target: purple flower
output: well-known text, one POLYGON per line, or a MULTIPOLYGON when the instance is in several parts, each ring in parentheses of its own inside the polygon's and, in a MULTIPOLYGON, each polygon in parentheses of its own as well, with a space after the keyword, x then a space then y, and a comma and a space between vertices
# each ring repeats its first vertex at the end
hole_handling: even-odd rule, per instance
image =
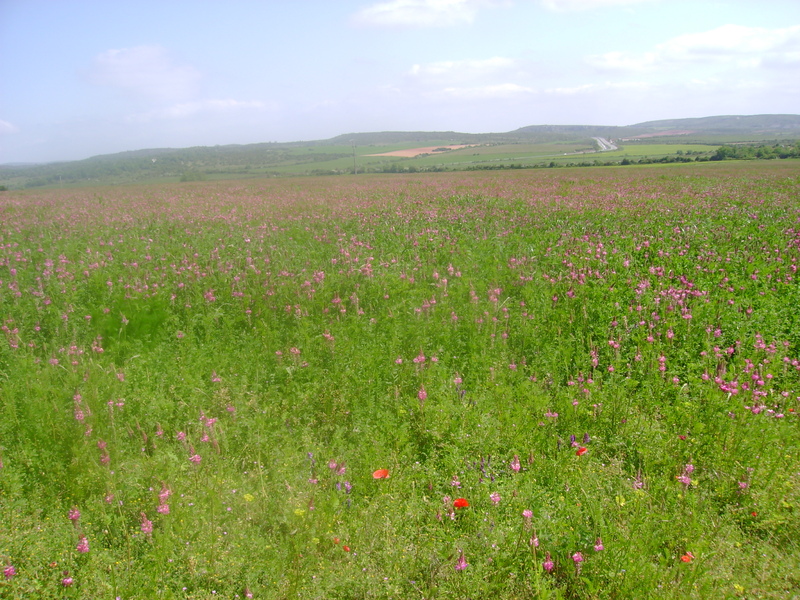
POLYGON ((141 512, 141 524, 140 528, 142 533, 146 535, 151 535, 153 530, 153 523, 149 520, 144 512, 141 512))
POLYGON ((576 565, 577 565, 584 561, 584 560, 583 556, 581 552, 576 552, 576 553, 572 555, 572 559, 576 565))
POLYGON ((604 547, 602 541, 600 537, 598 537, 594 546, 594 550, 597 552, 604 550, 604 547))
POLYGON ((554 564, 551 558, 551 556, 549 552, 546 553, 546 558, 542 565, 545 571, 550 572, 554 569, 554 564))

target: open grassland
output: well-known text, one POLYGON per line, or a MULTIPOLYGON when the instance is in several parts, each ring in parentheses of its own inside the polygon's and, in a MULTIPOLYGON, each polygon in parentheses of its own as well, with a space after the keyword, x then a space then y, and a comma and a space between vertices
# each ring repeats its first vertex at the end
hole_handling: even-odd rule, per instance
POLYGON ((711 164, 666 168, 590 169, 296 179, 3 193, 0 197, 0 598, 27 598, 796 598, 800 584, 800 285, 800 173, 792 162, 711 164))

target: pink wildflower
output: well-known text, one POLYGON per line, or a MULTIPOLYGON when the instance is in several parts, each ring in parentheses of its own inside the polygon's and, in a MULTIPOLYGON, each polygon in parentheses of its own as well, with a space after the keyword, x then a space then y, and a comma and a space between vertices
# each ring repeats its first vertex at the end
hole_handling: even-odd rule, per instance
POLYGON ((554 564, 551 558, 551 554, 547 551, 545 560, 542 565, 545 571, 550 572, 552 572, 554 568, 554 564))
POLYGON ((77 522, 80 518, 81 514, 77 507, 73 506, 70 510, 68 514, 68 518, 76 524, 77 524, 77 522))
POLYGON ((61 583, 63 587, 70 587, 74 582, 73 578, 69 576, 67 576, 62 579, 61 583))
POLYGON ((463 551, 460 554, 459 558, 454 566, 455 570, 460 571, 464 570, 469 565, 466 561, 463 551))
POLYGON ((153 530, 153 523, 149 520, 144 512, 141 512, 141 524, 140 528, 142 533, 146 535, 151 535, 153 530))
POLYGON ((583 556, 581 552, 576 552, 576 553, 572 555, 572 559, 576 565, 577 565, 584 561, 584 560, 583 556))
POLYGON ((172 492, 166 485, 162 484, 162 488, 158 495, 159 499, 161 503, 165 503, 169 497, 172 493, 172 492))
POLYGON ((82 535, 79 539, 79 541, 76 547, 77 552, 82 553, 89 553, 89 545, 88 540, 86 536, 82 535))
POLYGON ((600 537, 598 537, 594 546, 594 550, 597 552, 604 550, 604 547, 602 541, 600 537))
POLYGON ((496 505, 500 502, 501 498, 500 494, 498 492, 494 492, 490 494, 490 498, 492 502, 496 505))
POLYGON ((16 574, 16 570, 14 566, 13 565, 9 565, 4 568, 4 575, 7 580, 9 580, 13 578, 16 574))
POLYGON ((511 469, 515 471, 515 472, 519 472, 521 467, 518 455, 515 454, 510 464, 511 469))

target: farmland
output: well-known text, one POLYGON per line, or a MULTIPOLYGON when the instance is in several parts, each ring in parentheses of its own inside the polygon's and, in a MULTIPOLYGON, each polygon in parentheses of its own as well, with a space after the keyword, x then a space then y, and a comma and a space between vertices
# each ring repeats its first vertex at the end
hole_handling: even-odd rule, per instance
MULTIPOLYGON (((794 160, 653 167, 306 177, 4 192, 0 197, 0 598, 794 598, 800 585, 800 283, 800 170, 794 160)), ((451 153, 468 157, 481 149, 464 147, 451 153)))

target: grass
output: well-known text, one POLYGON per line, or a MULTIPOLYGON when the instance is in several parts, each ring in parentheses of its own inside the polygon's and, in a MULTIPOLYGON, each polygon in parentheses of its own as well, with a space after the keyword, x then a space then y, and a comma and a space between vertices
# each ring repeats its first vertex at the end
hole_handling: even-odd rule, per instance
POLYGON ((581 169, 269 180, 6 193, 1 196, 0 278, 3 343, 0 347, 0 598, 794 598, 798 587, 800 475, 800 325, 798 172, 791 162, 622 169, 581 169))

